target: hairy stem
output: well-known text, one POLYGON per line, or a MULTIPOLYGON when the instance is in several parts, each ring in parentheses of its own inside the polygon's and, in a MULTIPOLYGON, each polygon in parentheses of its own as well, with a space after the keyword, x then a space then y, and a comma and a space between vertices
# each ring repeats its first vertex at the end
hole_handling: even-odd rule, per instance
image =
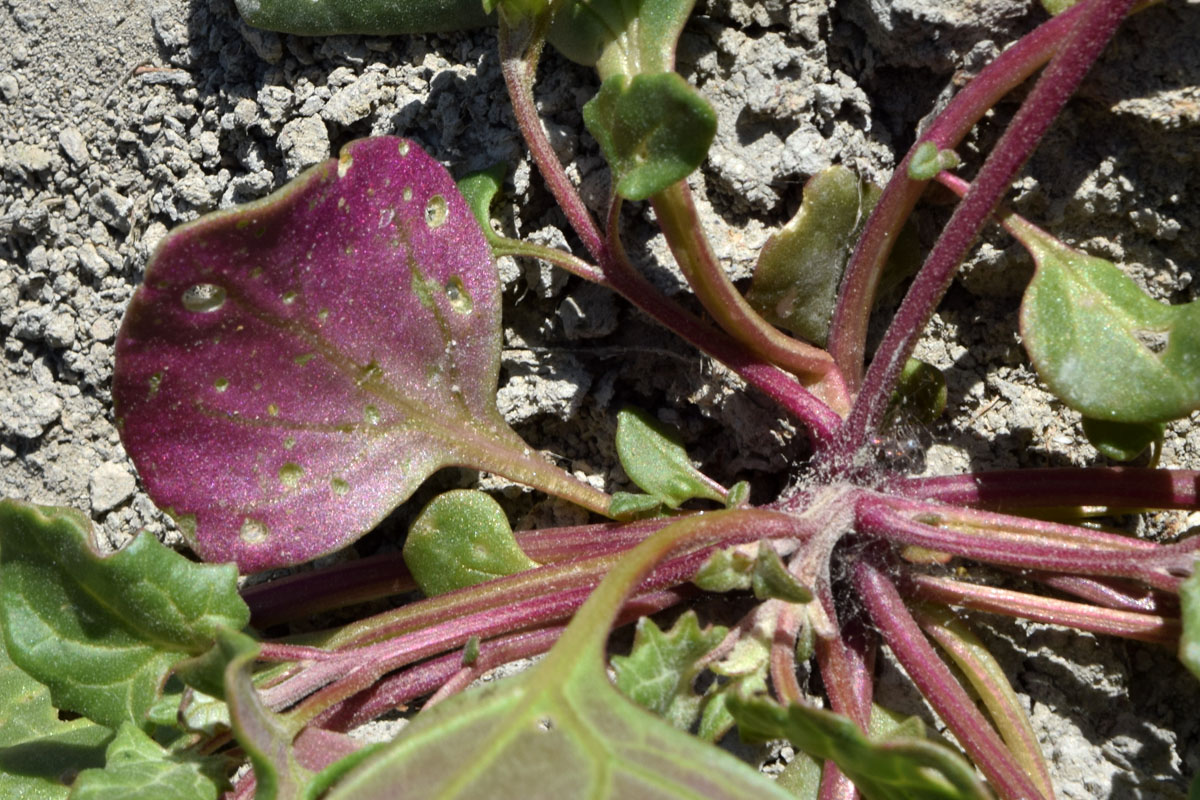
POLYGON ((761 358, 794 374, 829 405, 842 414, 849 409, 849 400, 844 383, 833 367, 832 359, 826 351, 783 334, 758 314, 734 286, 720 265, 700 225, 689 187, 681 181, 650 198, 656 215, 677 262, 702 305, 724 330, 761 358))
POLYGON ((926 575, 914 575, 909 578, 908 584, 913 595, 919 598, 981 611, 1053 624, 1090 632, 1158 643, 1170 646, 1177 645, 1181 629, 1179 620, 1158 615, 1102 608, 1093 605, 1062 600, 1005 589, 926 575))
POLYGON ((880 634, 919 690, 930 702, 1001 797, 1007 800, 1026 800, 1044 797, 1016 762, 995 730, 984 717, 921 632, 893 585, 880 571, 865 561, 855 564, 853 576, 855 586, 880 634))
POLYGON ((1028 717, 1000 664, 962 620, 948 609, 938 606, 924 606, 914 611, 914 615, 922 630, 948 654, 968 680, 985 705, 998 731, 1019 765, 1046 798, 1054 798, 1054 792, 1048 766, 1028 717))
POLYGON ((973 241, 1017 173, 1108 42, 1134 0, 1092 0, 1081 5, 1077 20, 984 164, 934 246, 893 319, 865 375, 861 389, 828 457, 834 465, 847 465, 880 424, 900 371, 973 241))
POLYGON ((1176 509, 1195 508, 1200 501, 1200 471, 1115 467, 1099 467, 1090 469, 1064 468, 1010 470, 928 478, 904 478, 898 485, 904 495, 952 504, 1004 510, 1041 509, 1092 506, 1118 511, 1145 509, 1176 509))

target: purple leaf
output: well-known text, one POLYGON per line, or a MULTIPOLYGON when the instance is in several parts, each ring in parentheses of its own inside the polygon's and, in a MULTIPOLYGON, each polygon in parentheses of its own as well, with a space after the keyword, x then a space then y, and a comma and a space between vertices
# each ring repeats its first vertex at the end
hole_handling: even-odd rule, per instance
POLYGON ((446 170, 410 141, 384 136, 349 143, 338 158, 319 165, 261 202, 207 216, 172 233, 162 242, 126 314, 117 344, 113 396, 123 440, 154 500, 175 515, 201 556, 209 561, 236 561, 244 572, 301 562, 344 546, 369 530, 434 470, 452 464, 488 465, 480 453, 523 446, 496 411, 494 397, 499 365, 499 288, 495 267, 481 231, 446 170))

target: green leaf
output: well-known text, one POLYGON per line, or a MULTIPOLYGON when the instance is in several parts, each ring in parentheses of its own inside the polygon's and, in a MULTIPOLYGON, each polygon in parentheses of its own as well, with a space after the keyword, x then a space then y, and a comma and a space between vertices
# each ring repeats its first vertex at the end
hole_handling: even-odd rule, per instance
POLYGON ((1164 422, 1183 417, 1200 407, 1200 304, 1167 305, 1153 300, 1111 262, 1073 250, 1015 215, 1007 216, 1004 224, 1032 254, 1037 270, 1024 295, 1021 308, 1021 332, 1027 350, 1039 374, 1054 394, 1086 417, 1113 422, 1140 423, 1164 422))
POLYGON ((1200 679, 1200 567, 1180 585, 1179 593, 1183 631, 1180 639, 1179 658, 1196 677, 1200 679))
POLYGON ((811 601, 813 596, 809 588, 805 586, 794 576, 787 569, 779 555, 769 542, 764 541, 759 544, 758 554, 755 562, 751 586, 756 597, 761 600, 776 598, 791 603, 803 604, 811 601))
POLYGON ((849 719, 834 713, 800 704, 784 707, 765 698, 729 697, 728 704, 743 737, 762 740, 785 737, 795 746, 818 758, 832 760, 855 784, 867 800, 987 800, 991 795, 979 781, 970 765, 946 748, 923 739, 891 738, 877 743, 870 740, 849 719))
POLYGON ((909 177, 915 180, 929 180, 935 177, 940 171, 953 169, 961 163, 959 156, 952 150, 939 150, 936 144, 930 140, 921 144, 914 153, 913 157, 909 164, 908 171, 909 177))
POLYGON ((228 764, 224 759, 213 757, 197 757, 169 753, 135 725, 125 722, 107 748, 107 763, 103 769, 89 769, 80 773, 70 795, 71 800, 213 800, 226 785, 225 774, 228 764))
POLYGON ((401 786, 406 800, 488 797, 494 800, 590 800, 694 798, 783 800, 787 793, 731 755, 704 744, 630 701, 607 679, 603 652, 616 611, 652 566, 678 546, 710 544, 731 526, 740 532, 775 519, 767 512, 738 510, 691 516, 664 528, 617 563, 579 611, 551 652, 533 670, 450 698, 417 717, 396 739, 347 774, 322 800, 374 800, 394 797, 401 786))
POLYGON ((756 557, 748 554, 741 547, 719 548, 711 554, 692 579, 693 584, 705 591, 717 593, 745 590, 751 589, 756 557))
POLYGON ((11 662, 3 640, 0 636, 0 797, 27 800, 63 800, 68 796, 70 779, 82 770, 103 765, 105 745, 113 735, 112 730, 82 718, 63 722, 52 704, 49 690, 11 662))
POLYGON ((317 771, 306 767, 298 761, 293 743, 297 732, 295 724, 265 708, 251 678, 251 670, 259 649, 258 643, 243 634, 227 630, 220 633, 218 644, 227 660, 226 677, 226 696, 236 738, 251 760, 256 781, 255 800, 294 800, 303 796, 304 789, 310 783, 317 771))
POLYGON ((124 550, 102 557, 90 541, 91 522, 76 511, 40 507, 9 500, 0 502, 0 618, 8 651, 15 664, 49 687, 54 704, 114 729, 125 722, 148 727, 147 715, 174 664, 210 650, 218 628, 247 626, 250 612, 236 592, 237 570, 231 565, 198 565, 162 545, 152 535, 140 534, 124 550))
POLYGON ((716 114, 706 100, 677 73, 638 74, 631 79, 619 74, 605 80, 598 94, 583 107, 586 127, 600 145, 613 172, 616 191, 621 197, 631 200, 643 200, 685 178, 703 162, 716 132, 716 114))
POLYGON ((489 22, 480 0, 236 0, 237 9, 248 24, 261 28, 289 33, 317 35, 360 33, 382 35, 436 32, 467 29, 481 26, 489 22))
POLYGON ((1092 419, 1085 416, 1082 421, 1083 430, 1090 443, 1104 456, 1116 461, 1126 462, 1134 460, 1148 448, 1152 447, 1157 451, 1161 449, 1166 429, 1164 423, 1123 423, 1092 419))
POLYGON ((454 490, 441 494, 430 501, 411 524, 403 549, 404 560, 417 583, 427 595, 433 596, 527 570, 539 566, 520 549, 503 509, 491 496, 475 490, 454 490))
POLYGON ((456 182, 457 187, 487 240, 493 244, 500 238, 494 231, 491 225, 491 205, 496 195, 500 192, 508 168, 504 163, 497 163, 485 169, 469 174, 456 182))
POLYGON ((206 736, 212 736, 221 731, 231 729, 231 722, 227 706, 224 701, 202 692, 194 691, 167 693, 151 707, 148 713, 148 719, 157 725, 170 728, 174 727, 185 731, 201 733, 206 736))
POLYGON ((947 402, 948 392, 944 374, 937 367, 914 358, 909 358, 903 367, 887 411, 885 428, 895 421, 898 416, 928 425, 933 423, 944 411, 947 402))
POLYGON ((565 56, 585 65, 595 65, 602 81, 618 74, 629 75, 672 72, 677 41, 696 0, 575 0, 565 4, 556 14, 547 39, 565 56))
POLYGON ((608 513, 616 520, 627 521, 655 516, 661 512, 662 502, 659 498, 648 494, 621 492, 613 493, 608 513))
MULTIPOLYGON (((861 181, 851 170, 839 165, 813 176, 804 187, 801 206, 791 220, 769 239, 761 251, 747 297, 748 302, 767 320, 814 344, 825 345, 843 271, 860 231, 880 195, 879 188, 861 181)), ((913 272, 920 262, 915 233, 906 225, 893 249, 878 295, 913 272)))
POLYGON ((664 633, 649 617, 639 619, 630 656, 615 656, 610 660, 616 675, 616 684, 630 699, 666 719, 681 730, 689 730, 699 716, 703 699, 694 689, 694 681, 701 671, 695 663, 715 648, 725 637, 727 629, 720 626, 709 626, 701 630, 695 612, 689 610, 679 617, 669 632, 664 633))
POLYGON ((619 412, 616 436, 616 446, 620 462, 628 476, 639 488, 658 499, 669 508, 677 508, 688 499, 701 498, 722 502, 727 493, 717 484, 697 470, 691 463, 676 433, 644 411, 627 406, 619 412))

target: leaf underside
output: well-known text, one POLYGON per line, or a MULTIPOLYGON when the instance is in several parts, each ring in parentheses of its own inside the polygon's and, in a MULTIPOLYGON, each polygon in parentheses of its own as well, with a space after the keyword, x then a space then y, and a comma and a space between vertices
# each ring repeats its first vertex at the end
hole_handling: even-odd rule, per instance
POLYGON ((494 407, 499 364, 499 287, 497 274, 481 230, 445 169, 408 140, 382 136, 348 143, 338 159, 320 164, 263 201, 203 218, 174 232, 162 242, 126 314, 117 344, 113 394, 122 437, 152 498, 175 516, 201 556, 210 561, 236 561, 243 572, 302 562, 346 545, 370 529, 438 467, 479 463, 469 454, 515 438, 494 407))

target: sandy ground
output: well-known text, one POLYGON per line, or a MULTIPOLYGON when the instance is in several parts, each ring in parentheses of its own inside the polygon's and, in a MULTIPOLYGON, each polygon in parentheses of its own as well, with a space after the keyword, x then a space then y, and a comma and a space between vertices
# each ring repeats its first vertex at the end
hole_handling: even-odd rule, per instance
MULTIPOLYGON (((154 246, 170 227, 204 212, 262 196, 355 137, 384 133, 410 135, 457 174, 507 160, 513 177, 500 216, 510 232, 545 243, 569 242, 561 216, 534 179, 506 107, 491 32, 398 39, 355 37, 308 39, 253 31, 239 21, 230 0, 3 0, 0 5, 0 326, 5 355, 0 382, 0 495, 88 510, 114 547, 145 526, 167 541, 179 541, 174 528, 142 493, 113 426, 109 395, 113 345, 121 314, 154 246)), ((920 121, 962 78, 1042 17, 1032 3, 1012 0, 960 4, 920 0, 709 0, 680 45, 680 67, 713 101, 720 119, 720 136, 695 183, 719 253, 736 277, 746 277, 766 236, 795 210, 805 177, 836 161, 883 180, 920 121)), ((1174 0, 1129 22, 1013 192, 1016 208, 1068 240, 1119 260, 1157 298, 1190 301, 1200 247, 1200 87, 1200 3, 1174 0)), ((791 432, 760 399, 736 392, 722 373, 658 334, 608 295, 541 265, 502 263, 507 305, 500 407, 530 442, 607 488, 625 488, 611 448, 614 411, 633 401, 680 425, 694 442, 692 451, 718 479, 754 478, 768 489, 786 480, 791 432)), ((1062 798, 1179 798, 1199 764, 1196 689, 1167 652, 1033 626, 1001 625, 989 634, 1029 706, 1053 762, 1062 798)), ((920 354, 949 372, 952 422, 937 428, 926 468, 940 473, 999 465, 1094 462, 1073 417, 1038 386, 1015 335, 1016 306, 1031 264, 1008 239, 990 233, 949 295, 920 354)), ((551 55, 543 69, 539 100, 559 153, 590 198, 603 198, 607 179, 595 145, 582 131, 580 107, 595 86, 591 74, 551 55)), ((659 284, 675 292, 680 284, 645 220, 635 220, 631 248, 659 284)), ((1190 423, 1174 426, 1163 457, 1167 465, 1200 467, 1200 435, 1190 423)), ((540 520, 574 521, 578 515, 560 504, 542 503, 531 511, 540 520)), ((994 136, 986 130, 963 150, 968 159, 994 136)), ((1195 522, 1183 516, 1161 522, 1180 532, 1195 522)))

